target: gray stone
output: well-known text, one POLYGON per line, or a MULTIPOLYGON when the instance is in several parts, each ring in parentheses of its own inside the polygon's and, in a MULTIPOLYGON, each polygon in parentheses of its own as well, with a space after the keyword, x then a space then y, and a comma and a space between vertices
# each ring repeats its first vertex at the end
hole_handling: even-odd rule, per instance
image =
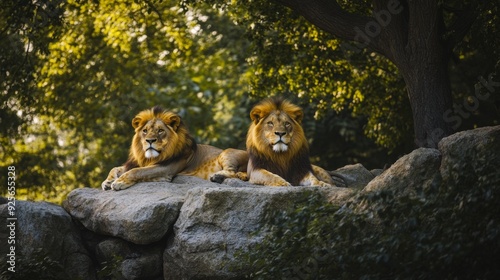
POLYGON ((370 174, 371 172, 374 177, 375 177, 383 173, 384 169, 374 169, 370 170, 370 174))
POLYGON ((97 245, 96 252, 97 259, 101 266, 106 268, 106 276, 111 277, 114 279, 125 279, 129 280, 138 279, 151 279, 162 276, 162 253, 164 245, 160 244, 146 245, 136 245, 117 238, 109 238, 104 240, 97 245))
POLYGON ((478 182, 500 183, 500 126, 494 126, 459 132, 443 139, 439 142, 438 147, 443 157, 440 168, 442 176, 449 184, 472 185, 478 182))
POLYGON ((366 192, 378 191, 386 189, 394 189, 403 192, 413 192, 417 186, 425 188, 430 186, 435 179, 439 179, 439 167, 441 160, 441 155, 438 150, 429 148, 419 148, 404 156, 399 159, 389 168, 370 182, 363 191, 366 192))
MULTIPOLYGON (((95 279, 95 272, 92 261, 82 243, 79 231, 73 223, 69 214, 60 206, 45 202, 16 201, 15 208, 16 228, 15 233, 15 243, 7 246, 2 245, 0 260, 2 271, 6 263, 7 247, 15 246, 16 262, 16 276, 20 279, 35 277, 57 277, 65 279, 95 279), (42 273, 49 273, 47 276, 42 273)), ((4 204, 0 206, 0 217, 4 221, 14 216, 9 216, 8 205, 4 204)), ((0 229, 1 242, 8 242, 2 237, 10 235, 7 228, 4 224, 0 229)))
POLYGON ((359 164, 347 165, 338 169, 334 171, 330 171, 330 174, 335 177, 335 176, 341 178, 344 182, 348 188, 362 189, 372 180, 373 180, 375 176, 361 164, 357 163, 359 164))
POLYGON ((62 205, 73 217, 79 221, 88 229, 97 233, 121 238, 137 244, 150 244, 163 238, 176 220, 186 194, 188 190, 196 186, 215 187, 220 185, 193 177, 183 176, 178 176, 173 183, 162 182, 140 183, 135 185, 128 189, 119 191, 104 191, 100 189, 83 188, 72 191, 62 205))
MULTIPOLYGON (((298 202, 303 200, 314 192, 327 192, 326 188, 306 187, 264 187, 238 188, 221 186, 217 188, 196 188, 189 191, 178 219, 174 226, 174 236, 164 254, 164 279, 238 279, 244 275, 245 269, 241 271, 234 271, 235 260, 234 255, 238 250, 247 250, 262 240, 269 226, 268 215, 274 211, 289 209, 298 202)), ((352 190, 341 188, 333 188, 332 192, 343 192, 351 194, 352 190)))
MULTIPOLYGON (((19 278, 36 279, 38 271, 47 268, 41 261, 50 260, 54 261, 46 272, 57 278, 78 279, 95 279, 95 269, 87 251, 82 244, 81 232, 90 235, 86 245, 93 249, 98 263, 109 265, 107 273, 113 279, 239 279, 252 269, 249 264, 237 267, 236 252, 249 250, 256 244, 262 241, 271 226, 269 217, 274 213, 292 208, 315 193, 319 193, 330 203, 343 207, 355 195, 389 190, 396 195, 419 196, 419 191, 442 183, 447 186, 486 186, 500 183, 500 125, 461 132, 445 138, 438 145, 439 149, 420 148, 402 157, 386 170, 367 171, 361 164, 349 165, 331 172, 346 183, 349 188, 287 187, 266 187, 253 185, 236 179, 227 179, 220 185, 189 176, 177 176, 172 183, 141 183, 122 191, 103 191, 99 189, 77 189, 69 194, 64 206, 71 216, 63 208, 49 203, 18 201, 16 205, 16 268, 32 274, 16 274, 19 278), (71 217, 86 228, 79 232, 71 217)), ((4 221, 9 217, 7 201, 0 198, 0 216, 4 221)), ((9 247, 1 245, 0 250, 0 269, 4 269, 9 247)), ((8 240, 11 231, 5 226, 0 228, 0 240, 8 240)), ((355 211, 366 209, 371 203, 364 202, 352 206, 355 211)))

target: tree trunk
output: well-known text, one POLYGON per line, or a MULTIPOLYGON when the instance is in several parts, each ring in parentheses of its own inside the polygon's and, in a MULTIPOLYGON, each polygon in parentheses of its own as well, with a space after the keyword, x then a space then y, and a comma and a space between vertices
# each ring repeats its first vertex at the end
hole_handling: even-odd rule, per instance
POLYGON ((275 1, 291 8, 303 16, 313 24, 326 31, 340 38, 360 42, 365 46, 385 56, 397 66, 406 83, 408 95, 412 108, 416 145, 420 147, 436 147, 439 140, 452 132, 451 125, 447 120, 446 115, 447 110, 451 109, 452 101, 448 69, 451 45, 463 36, 475 17, 470 16, 458 18, 453 29, 446 32, 439 2, 434 0, 407 1, 403 0, 374 0, 372 17, 361 16, 346 11, 334 0, 275 0, 275 1), (447 40, 443 39, 445 34, 452 34, 447 40))
POLYGON ((412 110, 415 138, 415 144, 419 147, 425 147, 436 148, 439 141, 452 132, 451 125, 445 118, 445 112, 451 108, 452 101, 451 92, 448 74, 448 65, 446 60, 431 61, 422 57, 417 56, 412 58, 413 62, 400 67, 399 69, 405 81, 412 110))
POLYGON ((445 31, 442 13, 436 1, 432 0, 424 1, 408 1, 407 9, 409 13, 408 20, 407 40, 396 42, 391 44, 392 61, 396 64, 405 81, 412 110, 416 145, 420 147, 427 147, 436 148, 439 141, 452 132, 451 125, 445 121, 445 112, 451 108, 452 100, 448 69, 450 53, 447 43, 443 38, 445 31))

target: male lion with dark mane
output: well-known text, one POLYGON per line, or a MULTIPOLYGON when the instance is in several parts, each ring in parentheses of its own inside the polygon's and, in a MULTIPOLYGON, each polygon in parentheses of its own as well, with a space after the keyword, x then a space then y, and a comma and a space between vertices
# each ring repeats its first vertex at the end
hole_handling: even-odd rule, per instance
POLYGON ((102 185, 103 190, 123 190, 139 182, 164 181, 169 182, 178 174, 195 176, 204 179, 220 182, 225 178, 236 178, 247 180, 246 170, 248 159, 248 155, 245 151, 233 149, 223 150, 212 146, 197 144, 182 121, 179 115, 157 106, 141 112, 132 120, 132 125, 135 130, 128 161, 122 166, 113 168, 102 185))
POLYGON ((246 144, 249 155, 249 159, 247 171, 250 183, 271 186, 331 186, 335 183, 327 171, 317 166, 311 165, 309 157, 309 148, 301 124, 303 117, 302 109, 285 99, 276 97, 266 99, 254 106, 250 113, 250 117, 252 121, 247 136, 246 144))

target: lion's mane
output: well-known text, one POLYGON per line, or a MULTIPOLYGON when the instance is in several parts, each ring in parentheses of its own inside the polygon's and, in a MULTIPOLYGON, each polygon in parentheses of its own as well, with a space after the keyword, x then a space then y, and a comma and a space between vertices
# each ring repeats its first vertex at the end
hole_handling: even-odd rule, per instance
POLYGON ((156 106, 152 108, 142 111, 136 115, 132 121, 132 125, 135 129, 135 133, 133 139, 130 149, 129 158, 125 165, 125 171, 138 167, 144 167, 158 164, 159 165, 167 165, 180 159, 189 157, 192 153, 196 151, 197 147, 195 140, 190 135, 187 128, 179 116, 172 112, 165 110, 161 106, 156 106), (142 130, 146 123, 153 119, 160 119, 171 131, 163 146, 163 149, 159 156, 152 158, 146 158, 141 141, 142 141, 141 134, 142 130))
POLYGON ((248 131, 246 144, 249 155, 250 165, 252 169, 262 168, 280 176, 293 185, 299 185, 300 182, 308 172, 312 172, 312 168, 309 157, 309 148, 301 123, 303 116, 303 112, 301 108, 293 104, 287 100, 279 97, 275 97, 266 99, 254 106, 250 114, 252 122, 248 131), (264 121, 273 111, 280 111, 285 113, 291 118, 294 134, 286 152, 276 153, 273 149, 264 139, 263 132, 264 121))

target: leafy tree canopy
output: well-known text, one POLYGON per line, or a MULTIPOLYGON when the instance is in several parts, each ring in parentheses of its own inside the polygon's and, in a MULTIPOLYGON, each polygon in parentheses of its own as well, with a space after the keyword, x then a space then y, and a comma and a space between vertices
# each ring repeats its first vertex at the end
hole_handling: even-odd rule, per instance
MULTIPOLYGON (((85 186, 97 187, 110 169, 126 160, 128 148, 133 132, 129 122, 138 111, 157 104, 177 111, 186 121, 199 142, 225 147, 243 147, 248 121, 248 110, 254 102, 269 95, 282 94, 303 106, 306 111, 305 132, 310 138, 313 161, 331 169, 359 161, 368 167, 380 167, 413 148, 411 114, 404 83, 395 66, 383 57, 355 43, 340 40, 317 28, 289 9, 274 2, 258 1, 145 1, 131 0, 109 1, 50 0, 46 1, 2 1, 0 27, 0 132, 0 155, 2 166, 16 165, 19 194, 31 198, 60 200, 73 188, 85 186)), ((469 104, 481 77, 498 79, 499 39, 498 4, 489 2, 480 7, 477 18, 471 30, 456 48, 451 79, 457 105, 469 104)), ((481 102, 477 110, 465 118, 457 130, 498 122, 498 89, 487 102, 481 102)), ((345 9, 362 14, 369 14, 370 6, 360 1, 340 3, 345 9)), ((443 5, 445 11, 467 7, 458 2, 446 1, 443 5)))
MULTIPOLYGON (((37 22, 27 17, 25 22, 18 27, 8 23, 2 34, 2 40, 12 43, 6 47, 9 51, 2 58, 3 75, 2 86, 2 119, 7 125, 2 125, 2 161, 4 166, 15 165, 18 171, 18 182, 29 182, 30 187, 43 187, 43 199, 63 194, 76 187, 98 186, 111 167, 123 163, 126 159, 133 131, 130 124, 132 118, 139 111, 157 104, 176 111, 185 119, 200 142, 208 142, 223 146, 243 146, 247 116, 245 106, 248 101, 242 98, 248 87, 245 59, 242 55, 248 47, 248 42, 241 39, 240 27, 233 24, 218 9, 186 10, 173 1, 164 1, 154 6, 134 1, 69 1, 51 3, 58 8, 49 11, 51 5, 15 3, 5 13, 14 16, 16 12, 48 13, 51 21, 37 22), (32 33, 42 37, 30 42, 32 33)), ((20 184, 18 191, 24 190, 20 184)))

